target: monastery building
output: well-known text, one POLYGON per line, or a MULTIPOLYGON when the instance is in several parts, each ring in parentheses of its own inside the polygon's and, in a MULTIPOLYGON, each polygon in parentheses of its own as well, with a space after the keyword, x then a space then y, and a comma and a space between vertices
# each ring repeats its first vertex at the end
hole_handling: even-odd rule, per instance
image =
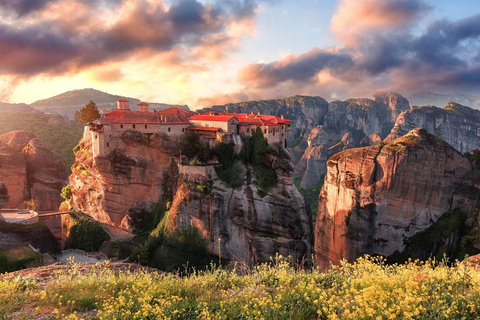
POLYGON ((121 98, 117 103, 117 109, 107 113, 101 118, 91 122, 84 128, 84 139, 92 142, 93 156, 107 154, 120 146, 120 139, 123 133, 128 130, 133 130, 141 132, 146 135, 161 134, 174 137, 189 131, 197 134, 214 146, 216 141, 223 141, 224 135, 233 134, 251 136, 256 127, 260 127, 269 144, 277 143, 285 147, 287 134, 290 128, 291 120, 284 119, 283 115, 280 117, 250 113, 217 113, 213 112, 201 114, 175 107, 156 112, 150 112, 148 103, 141 103, 137 105, 139 111, 132 111, 129 107, 129 101, 121 98))

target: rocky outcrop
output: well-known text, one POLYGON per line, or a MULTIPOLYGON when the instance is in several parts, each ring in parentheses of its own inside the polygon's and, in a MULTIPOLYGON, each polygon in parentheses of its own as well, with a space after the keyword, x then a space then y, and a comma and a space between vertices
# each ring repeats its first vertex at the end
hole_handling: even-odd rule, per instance
POLYGON ((48 211, 57 209, 62 201, 60 196, 60 192, 65 183, 67 176, 65 169, 62 163, 45 147, 44 143, 33 134, 25 131, 13 131, 0 136, 0 181, 2 181, 8 190, 9 200, 5 207, 10 208, 24 208, 24 201, 32 199, 36 199, 38 211, 48 211))
POLYGON ((0 140, 0 179, 8 190, 9 196, 9 200, 5 205, 6 208, 23 208, 24 200, 27 200, 28 190, 27 191, 28 182, 27 184, 26 164, 25 160, 21 154, 0 140))
POLYGON ((432 106, 417 107, 401 113, 396 122, 394 127, 391 132, 385 140, 392 141, 405 134, 414 128, 421 127, 425 128, 428 132, 434 134, 447 142, 459 151, 463 153, 475 148, 480 148, 480 111, 454 103, 449 103, 443 108, 439 108, 432 106))
POLYGON ((64 185, 67 178, 65 168, 59 159, 50 151, 46 147, 42 140, 34 138, 23 148, 22 152, 26 163, 29 199, 37 199, 38 205, 37 210, 42 211, 50 211, 57 210, 63 200, 59 194, 64 185))
POLYGON ((99 222, 128 230, 130 216, 153 202, 158 202, 165 197, 168 199, 170 231, 194 225, 208 241, 208 247, 211 253, 220 254, 222 258, 250 263, 268 261, 277 253, 308 259, 312 251, 312 226, 306 211, 303 198, 292 183, 293 164, 288 152, 282 148, 269 148, 268 158, 278 175, 278 183, 266 192, 257 188, 252 167, 243 167, 245 182, 236 188, 227 187, 217 175, 214 166, 190 166, 178 164, 172 159, 175 152, 175 142, 166 136, 154 135, 148 137, 136 131, 126 131, 122 138, 121 147, 104 156, 92 158, 90 145, 82 140, 80 144, 70 178, 72 197, 71 203, 74 209, 89 215, 99 222))
POLYGON ((128 210, 135 204, 144 201, 157 201, 163 193, 162 183, 172 160, 173 142, 166 136, 156 134, 149 137, 143 135, 137 131, 127 131, 122 135, 121 149, 116 149, 106 156, 98 156, 93 159, 91 152, 91 145, 82 140, 79 144, 80 150, 76 152, 76 159, 72 167, 72 173, 69 178, 72 192, 72 205, 75 210, 81 211, 102 223, 126 229, 130 228, 128 224, 128 210))
POLYGON ((373 94, 374 100, 366 99, 352 99, 345 101, 334 101, 330 103, 323 124, 313 129, 308 138, 308 146, 301 159, 297 164, 295 175, 303 176, 300 185, 302 187, 309 187, 319 182, 321 178, 326 172, 326 160, 335 153, 350 148, 375 144, 389 133, 398 115, 409 108, 409 102, 399 94, 392 92, 378 91, 373 94))
POLYGON ((181 184, 175 196, 169 213, 171 225, 175 228, 193 225, 197 227, 208 241, 208 247, 211 252, 229 260, 242 261, 248 264, 267 262, 278 253, 284 256, 292 256, 297 260, 308 259, 311 253, 312 245, 310 220, 307 214, 303 199, 292 182, 293 164, 286 149, 280 148, 276 150, 270 150, 270 157, 274 160, 273 164, 278 175, 278 184, 270 189, 267 194, 257 188, 255 181, 247 177, 253 177, 253 170, 250 166, 245 168, 247 180, 241 187, 233 189, 224 185, 216 175, 214 170, 209 172, 210 178, 203 174, 188 174, 189 168, 182 168, 183 178, 189 178, 181 184))
POLYGON ((465 175, 473 169, 472 163, 466 157, 442 140, 422 129, 414 129, 405 136, 388 143, 343 151, 331 157, 327 163, 328 170, 319 198, 319 207, 315 227, 315 247, 316 261, 321 265, 327 265, 331 262, 338 263, 343 257, 351 261, 364 254, 372 254, 388 256, 395 252, 403 250, 404 240, 429 227, 446 211, 450 209, 449 199, 457 188, 462 185, 465 175))

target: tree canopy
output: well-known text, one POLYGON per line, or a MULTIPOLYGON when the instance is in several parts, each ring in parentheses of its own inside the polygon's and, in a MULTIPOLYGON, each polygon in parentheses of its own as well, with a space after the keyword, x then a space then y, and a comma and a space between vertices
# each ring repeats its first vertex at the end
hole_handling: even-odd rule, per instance
POLYGON ((75 112, 75 121, 79 123, 87 123, 95 120, 99 118, 100 118, 100 114, 96 105, 91 99, 88 103, 79 110, 75 112))

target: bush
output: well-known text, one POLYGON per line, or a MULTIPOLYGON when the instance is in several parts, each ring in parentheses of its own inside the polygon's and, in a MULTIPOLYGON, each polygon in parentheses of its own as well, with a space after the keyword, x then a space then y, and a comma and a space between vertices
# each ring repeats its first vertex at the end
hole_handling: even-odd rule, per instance
POLYGON ((76 212, 70 212, 70 220, 71 226, 69 231, 69 235, 66 241, 66 247, 79 249, 91 252, 96 251, 99 249, 103 242, 109 240, 110 236, 103 229, 103 228, 94 222, 76 212))
POLYGON ((63 199, 68 200, 71 198, 72 194, 71 190, 71 186, 69 184, 62 188, 61 193, 62 194, 60 194, 63 199))
POLYGON ((8 259, 5 253, 1 251, 0 252, 0 274, 8 271, 8 259))
POLYGON ((245 180, 244 178, 245 174, 241 163, 237 159, 231 167, 224 168, 220 166, 215 167, 215 171, 217 175, 227 187, 236 188, 240 187, 244 184, 245 180))
POLYGON ((178 229, 170 235, 165 238, 162 246, 155 251, 151 266, 166 271, 174 271, 188 265, 189 268, 200 269, 204 269, 210 262, 213 257, 208 254, 207 246, 207 242, 202 236, 197 228, 193 226, 188 226, 190 227, 178 229))

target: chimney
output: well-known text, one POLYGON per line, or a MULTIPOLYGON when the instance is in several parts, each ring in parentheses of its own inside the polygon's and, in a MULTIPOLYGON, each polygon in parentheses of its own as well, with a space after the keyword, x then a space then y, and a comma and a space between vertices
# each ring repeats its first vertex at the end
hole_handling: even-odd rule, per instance
POLYGON ((149 112, 149 104, 143 102, 138 104, 137 105, 138 111, 141 112, 149 112))
POLYGON ((254 111, 251 111, 252 116, 254 113, 254 111))
POLYGON ((285 115, 281 114, 281 118, 283 121, 284 117, 284 116, 285 115))
POLYGON ((121 99, 117 100, 117 109, 120 110, 124 110, 129 111, 129 101, 125 99, 121 99))
POLYGON ((261 112, 259 110, 257 114, 260 115, 261 115, 261 112))

